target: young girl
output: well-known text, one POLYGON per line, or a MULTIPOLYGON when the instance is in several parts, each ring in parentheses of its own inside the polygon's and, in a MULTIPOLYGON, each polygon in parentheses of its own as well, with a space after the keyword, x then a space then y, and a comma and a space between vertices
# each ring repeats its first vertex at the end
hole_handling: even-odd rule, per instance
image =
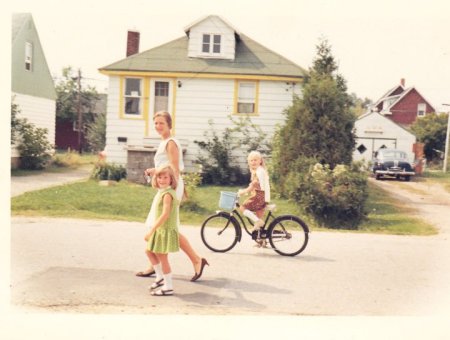
POLYGON ((152 179, 152 186, 158 191, 154 198, 149 215, 146 222, 146 226, 150 228, 149 233, 144 237, 147 242, 147 253, 155 271, 156 275, 155 282, 149 287, 153 296, 166 296, 173 295, 172 275, 170 264, 168 260, 168 253, 179 251, 178 217, 178 204, 175 190, 177 186, 177 182, 174 171, 170 165, 165 165, 155 170, 154 176, 152 179), (158 291, 157 289, 162 286, 158 291))
POLYGON ((256 240, 258 237, 258 230, 264 225, 264 221, 262 219, 266 205, 270 202, 270 189, 269 178, 262 155, 257 151, 251 151, 248 156, 248 164, 250 169, 251 177, 249 186, 245 189, 239 189, 239 195, 250 193, 253 194, 239 207, 244 216, 248 217, 254 222, 254 226, 252 234, 252 238, 256 240))

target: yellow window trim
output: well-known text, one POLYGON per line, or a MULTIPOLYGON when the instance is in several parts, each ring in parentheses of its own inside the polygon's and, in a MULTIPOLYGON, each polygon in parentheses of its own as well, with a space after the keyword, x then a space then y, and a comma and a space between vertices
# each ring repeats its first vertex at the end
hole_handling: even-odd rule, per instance
POLYGON ((215 74, 179 72, 154 72, 132 71, 114 71, 100 70, 99 72, 105 75, 112 76, 135 77, 151 77, 174 78, 187 78, 191 79, 195 78, 204 79, 227 79, 250 80, 287 81, 292 82, 303 82, 303 77, 273 76, 264 75, 226 74, 215 74))
POLYGON ((257 80, 242 79, 242 80, 235 79, 234 88, 234 98, 233 111, 233 115, 244 116, 259 116, 259 81, 257 80), (240 82, 244 82, 246 81, 255 83, 255 105, 254 112, 252 113, 238 113, 238 108, 239 84, 240 82))
POLYGON ((125 97, 124 91, 125 83, 124 79, 129 77, 120 77, 120 83, 119 88, 120 86, 119 107, 119 117, 120 119, 129 120, 145 120, 146 104, 148 109, 148 96, 145 95, 147 85, 146 84, 146 79, 141 77, 137 77, 141 79, 142 79, 143 85, 143 96, 141 96, 143 103, 142 109, 143 111, 139 116, 127 115, 125 114, 124 109, 124 95, 125 97))

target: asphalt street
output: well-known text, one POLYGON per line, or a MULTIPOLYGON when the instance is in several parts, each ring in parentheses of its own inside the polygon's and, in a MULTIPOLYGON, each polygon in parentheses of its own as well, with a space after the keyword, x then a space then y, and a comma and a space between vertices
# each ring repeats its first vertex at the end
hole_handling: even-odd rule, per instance
MULTIPOLYGON (((202 244, 198 226, 181 226, 181 230, 188 238, 194 247, 210 264, 201 280, 195 283, 189 281, 194 269, 182 252, 171 255, 175 294, 171 297, 152 297, 147 289, 153 279, 136 277, 133 272, 144 269, 147 264, 144 252, 144 223, 97 220, 82 220, 66 218, 12 217, 11 224, 11 304, 19 310, 55 311, 90 313, 119 313, 201 315, 288 315, 327 316, 435 316, 450 315, 450 245, 448 220, 437 221, 442 233, 434 236, 409 236, 379 235, 343 232, 312 232, 307 249, 297 257, 283 257, 268 249, 255 248, 249 236, 228 253, 213 253, 202 244)), ((432 202, 426 207, 435 215, 448 210, 447 202, 432 202)))

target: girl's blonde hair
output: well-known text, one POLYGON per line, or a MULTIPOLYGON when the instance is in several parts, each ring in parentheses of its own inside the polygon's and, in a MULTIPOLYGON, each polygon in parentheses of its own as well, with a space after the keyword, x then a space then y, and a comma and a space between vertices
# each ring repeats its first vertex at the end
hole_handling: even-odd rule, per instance
POLYGON ((169 129, 172 129, 172 118, 169 112, 165 111, 159 111, 155 113, 153 117, 153 119, 154 121, 156 117, 163 117, 166 121, 168 125, 169 129))
POLYGON ((266 166, 265 161, 262 155, 259 151, 253 150, 248 154, 247 161, 251 160, 250 159, 250 158, 255 157, 259 158, 261 161, 261 165, 266 171, 266 166))
POLYGON ((166 173, 169 174, 171 180, 170 185, 174 190, 175 190, 177 186, 177 180, 175 176, 175 173, 171 165, 165 165, 156 169, 153 177, 152 178, 152 187, 156 189, 159 189, 157 178, 160 174, 166 173))

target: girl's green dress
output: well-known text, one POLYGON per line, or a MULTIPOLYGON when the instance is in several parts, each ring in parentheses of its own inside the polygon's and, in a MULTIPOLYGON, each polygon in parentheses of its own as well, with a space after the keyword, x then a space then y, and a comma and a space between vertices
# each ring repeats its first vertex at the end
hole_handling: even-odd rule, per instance
POLYGON ((179 251, 178 214, 179 209, 175 191, 170 187, 165 189, 159 189, 158 192, 155 196, 149 213, 149 217, 146 222, 146 227, 151 227, 151 224, 161 215, 163 207, 163 196, 167 194, 171 195, 173 199, 169 217, 161 226, 157 228, 148 241, 146 249, 154 253, 160 253, 165 254, 171 252, 175 252, 179 251))

